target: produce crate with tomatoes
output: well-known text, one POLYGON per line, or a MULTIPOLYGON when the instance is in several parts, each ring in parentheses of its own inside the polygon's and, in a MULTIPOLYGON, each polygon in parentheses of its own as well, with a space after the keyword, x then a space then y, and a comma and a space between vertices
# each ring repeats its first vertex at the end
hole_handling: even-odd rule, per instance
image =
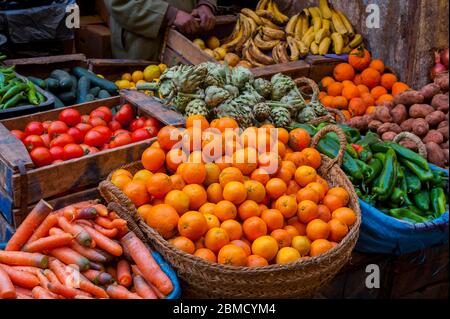
MULTIPOLYGON (((131 160, 137 160, 142 152, 150 145, 153 137, 155 137, 161 125, 159 121, 143 112, 133 104, 127 104, 127 97, 116 97, 98 101, 91 102, 67 108, 49 111, 2 121, 0 125, 2 144, 0 155, 0 168, 3 188, 0 193, 1 212, 10 224, 19 225, 29 210, 40 198, 53 199, 83 191, 94 187, 114 169, 131 160)), ((153 114, 158 106, 156 102, 153 106, 153 114)))

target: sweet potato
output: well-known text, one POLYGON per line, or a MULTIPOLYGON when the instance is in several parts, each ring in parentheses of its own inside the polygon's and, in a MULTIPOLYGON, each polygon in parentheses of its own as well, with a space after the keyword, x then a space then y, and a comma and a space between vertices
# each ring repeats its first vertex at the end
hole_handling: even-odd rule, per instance
POLYGON ((449 107, 449 99, 447 95, 442 94, 438 94, 433 97, 431 104, 434 108, 436 110, 441 111, 445 113, 448 113, 449 107))
POLYGON ((424 118, 429 114, 433 112, 434 112, 434 108, 431 106, 427 104, 413 104, 409 109, 409 116, 412 118, 424 118))
POLYGON ((424 102, 424 98, 422 94, 418 91, 413 90, 409 90, 399 94, 394 98, 394 102, 396 105, 401 104, 403 104, 407 106, 416 104, 420 104, 424 102))
POLYGON ((449 78, 448 73, 443 73, 445 74, 437 75, 434 81, 434 83, 440 87, 443 91, 448 91, 449 89, 449 78))
POLYGON ((405 105, 401 104, 399 104, 393 108, 390 112, 390 114, 392 118, 392 122, 400 125, 403 122, 408 118, 408 112, 405 105))
POLYGON ((376 120, 378 120, 382 122, 383 123, 387 123, 392 122, 392 116, 391 116, 389 108, 385 106, 378 106, 375 110, 374 116, 376 120))
POLYGON ((444 167, 447 161, 446 159, 446 155, 439 145, 433 142, 425 143, 428 155, 428 161, 431 163, 441 167, 444 167))
POLYGON ((437 127, 441 122, 445 121, 445 115, 443 112, 439 111, 434 111, 426 116, 425 119, 428 123, 430 127, 437 127))
POLYGON ((406 148, 407 148, 415 152, 419 151, 418 150, 417 144, 410 140, 406 139, 405 139, 401 141, 400 140, 399 144, 406 148))
POLYGON ((436 95, 440 93, 441 89, 442 88, 438 85, 434 83, 432 83, 425 85, 420 91, 420 92, 426 100, 430 100, 431 99, 436 95))
POLYGON ((441 144, 440 147, 443 149, 449 149, 449 141, 445 141, 447 142, 441 144))
POLYGON ((389 131, 390 132, 386 132, 381 136, 383 137, 381 137, 383 141, 393 141, 394 139, 397 135, 397 133, 389 131))
POLYGON ((438 128, 438 129, 443 127, 447 127, 449 126, 449 122, 446 120, 444 121, 443 121, 440 123, 439 124, 437 128, 438 128))
POLYGON ((364 116, 356 116, 346 122, 347 125, 351 127, 355 128, 363 132, 367 130, 368 125, 371 120, 372 117, 364 116))
POLYGON ((402 131, 401 127, 398 125, 394 123, 384 123, 378 128, 377 132, 381 137, 384 133, 389 132, 393 132, 397 134, 401 133, 402 131))
POLYGON ((437 129, 437 131, 441 133, 444 139, 444 141, 448 141, 449 137, 449 128, 447 125, 446 127, 442 127, 437 129))
POLYGON ((412 132, 412 126, 415 120, 416 119, 410 118, 400 124, 402 131, 411 132, 412 132))
POLYGON ((376 120, 372 120, 368 125, 368 129, 372 131, 376 132, 378 129, 383 123, 380 121, 376 120))
POLYGON ((442 134, 439 131, 435 130, 430 130, 427 134, 423 139, 423 141, 425 144, 429 142, 433 142, 437 144, 440 144, 444 142, 444 138, 442 134))
POLYGON ((429 130, 429 126, 425 119, 419 118, 420 119, 415 119, 413 123, 412 124, 412 132, 416 135, 420 137, 421 137, 425 136, 428 132, 429 130))

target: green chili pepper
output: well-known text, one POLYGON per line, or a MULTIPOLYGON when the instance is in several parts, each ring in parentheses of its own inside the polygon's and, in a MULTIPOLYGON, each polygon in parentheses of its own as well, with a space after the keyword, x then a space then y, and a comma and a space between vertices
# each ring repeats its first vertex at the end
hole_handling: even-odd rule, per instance
POLYGON ((425 182, 430 181, 433 179, 433 174, 431 170, 425 170, 420 167, 414 163, 409 161, 402 158, 400 158, 400 160, 401 164, 402 164, 408 168, 419 178, 421 182, 425 182))
POLYGON ((405 194, 402 189, 396 187, 393 191, 391 196, 390 197, 391 202, 398 205, 402 206, 405 200, 404 199, 405 194))
POLYGON ((373 157, 379 160, 383 163, 385 162, 385 153, 375 153, 373 157))
POLYGON ((421 182, 419 178, 413 173, 408 169, 405 169, 405 178, 407 185, 407 190, 408 194, 417 194, 421 189, 421 182))
POLYGON ((21 93, 17 94, 6 102, 3 106, 3 109, 7 109, 15 106, 23 99, 25 98, 25 93, 23 92, 19 92, 21 93))
POLYGON ((428 191, 424 190, 421 191, 421 192, 414 195, 414 201, 416 205, 421 211, 425 212, 429 210, 430 208, 430 194, 428 191))
POLYGON ((384 165, 384 167, 381 173, 375 181, 372 190, 379 200, 384 201, 388 199, 391 195, 393 191, 396 179, 397 179, 396 154, 393 149, 389 149, 386 154, 384 165))
POLYGON ((371 174, 366 178, 365 182, 368 184, 372 182, 381 172, 383 168, 383 164, 380 160, 376 158, 372 158, 368 163, 368 167, 369 166, 371 170, 371 174))
MULTIPOLYGON (((407 177, 403 178, 402 178, 400 182, 400 188, 403 192, 404 193, 403 200, 404 198, 404 203, 409 206, 412 205, 413 205, 410 199, 409 198, 408 194, 408 190, 406 178, 407 177)), ((399 168, 403 171, 404 171, 404 168, 402 167, 399 168)))
POLYGON ((35 85, 30 81, 27 81, 28 92, 27 94, 28 100, 31 104, 36 105, 40 105, 39 98, 37 97, 35 85))
POLYGON ((409 209, 407 208, 399 208, 397 209, 392 209, 388 212, 391 216, 401 220, 407 221, 413 223, 422 223, 427 221, 427 219, 415 213, 409 209))
POLYGON ((436 217, 439 217, 446 212, 446 199, 445 194, 443 188, 439 187, 436 187, 431 190, 431 204, 433 212, 436 217))
POLYGON ((373 171, 372 171, 371 167, 364 162, 358 159, 355 159, 355 161, 360 169, 362 173, 365 180, 371 176, 373 175, 373 171))
POLYGON ((357 159, 359 158, 358 153, 350 144, 347 144, 346 149, 346 151, 352 158, 357 159))
POLYGON ((18 84, 9 89, 3 96, 0 102, 0 103, 4 103, 6 104, 8 100, 14 97, 18 94, 22 92, 28 88, 26 84, 18 84))
POLYGON ((445 174, 445 173, 438 171, 433 171, 433 179, 431 183, 432 186, 437 187, 445 188, 448 182, 448 178, 445 174))
POLYGON ((37 91, 36 94, 38 98, 39 102, 39 105, 45 102, 46 101, 46 97, 44 95, 37 91))
POLYGON ((360 141, 360 134, 359 130, 356 129, 343 124, 339 124, 338 126, 343 130, 346 136, 349 143, 356 143, 359 139, 360 141))
POLYGON ((7 85, 0 89, 0 96, 2 97, 7 91, 13 87, 16 83, 15 83, 11 81, 7 84, 7 85))
POLYGON ((397 175, 398 179, 404 179, 405 177, 404 169, 403 168, 397 160, 396 164, 397 168, 397 175))
POLYGON ((378 152, 387 152, 388 149, 394 149, 399 158, 406 160, 413 163, 419 167, 424 170, 429 170, 429 166, 427 161, 422 157, 418 154, 409 149, 406 148, 398 144, 388 141, 377 143, 372 145, 372 150, 378 152))
POLYGON ((368 162, 373 158, 373 154, 369 149, 365 147, 359 154, 359 159, 367 163, 368 162))

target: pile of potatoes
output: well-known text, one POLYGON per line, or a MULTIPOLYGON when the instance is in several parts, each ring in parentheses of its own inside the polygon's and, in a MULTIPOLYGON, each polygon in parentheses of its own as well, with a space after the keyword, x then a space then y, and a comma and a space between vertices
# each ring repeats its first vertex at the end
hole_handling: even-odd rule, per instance
MULTIPOLYGON (((448 139, 449 135, 449 83, 448 72, 436 78, 434 82, 425 86, 419 90, 408 90, 396 96, 393 103, 387 103, 377 108, 373 115, 351 119, 348 124, 364 131, 368 129, 376 132, 381 136, 383 140, 392 140, 401 132, 410 132, 421 138, 427 149, 428 155, 428 161, 438 166, 443 167, 448 166, 449 156, 449 143, 448 139)), ((400 144, 417 152, 417 147, 415 143, 409 140, 402 140, 400 144)))

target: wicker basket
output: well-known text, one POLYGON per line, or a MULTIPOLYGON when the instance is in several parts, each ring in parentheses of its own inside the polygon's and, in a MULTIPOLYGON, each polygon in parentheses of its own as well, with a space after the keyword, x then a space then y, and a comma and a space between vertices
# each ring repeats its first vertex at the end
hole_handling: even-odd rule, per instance
MULTIPOLYGON (((127 197, 115 186, 110 181, 111 175, 99 185, 101 195, 109 202, 119 204, 113 206, 121 216, 131 222, 135 221, 137 225, 153 247, 157 251, 169 262, 176 271, 182 283, 184 297, 204 298, 308 298, 313 296, 315 292, 330 281, 349 260, 353 249, 357 241, 361 222, 361 215, 357 196, 352 185, 340 167, 346 143, 345 134, 336 126, 330 125, 321 130, 313 139, 312 144, 316 145, 320 138, 329 132, 337 132, 341 141, 341 149, 337 158, 332 160, 326 156, 322 156, 322 164, 318 171, 323 178, 332 186, 340 186, 346 189, 350 195, 349 207, 353 209, 357 216, 357 221, 351 228, 347 236, 335 247, 325 254, 311 258, 284 265, 271 265, 259 268, 235 267, 211 263, 176 249, 145 223, 138 214, 135 207, 127 197)), ((123 167, 133 173, 143 168, 138 161, 123 167)))

